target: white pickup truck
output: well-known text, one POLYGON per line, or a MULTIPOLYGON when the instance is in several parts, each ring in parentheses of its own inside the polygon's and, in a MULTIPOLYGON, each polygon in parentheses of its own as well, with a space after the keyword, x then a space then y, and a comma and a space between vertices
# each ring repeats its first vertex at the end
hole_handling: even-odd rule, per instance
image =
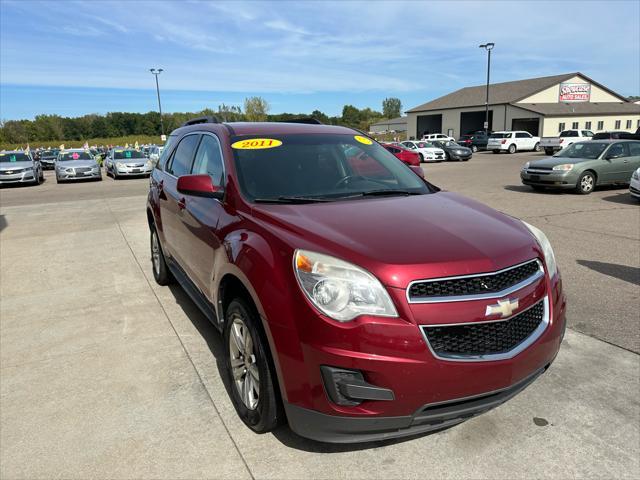
POLYGON ((569 129, 561 132, 558 137, 542 137, 540 144, 541 148, 544 149, 546 155, 550 155, 576 142, 591 140, 594 134, 592 131, 584 129, 569 129))

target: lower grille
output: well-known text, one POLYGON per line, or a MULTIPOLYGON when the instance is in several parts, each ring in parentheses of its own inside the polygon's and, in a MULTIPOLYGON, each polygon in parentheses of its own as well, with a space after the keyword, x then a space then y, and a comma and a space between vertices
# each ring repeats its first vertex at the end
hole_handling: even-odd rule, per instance
POLYGON ((505 354, 511 352, 532 336, 541 325, 548 322, 546 300, 545 298, 528 309, 506 320, 465 324, 456 324, 437 326, 425 326, 421 327, 431 349, 436 356, 443 358, 479 357, 505 354))

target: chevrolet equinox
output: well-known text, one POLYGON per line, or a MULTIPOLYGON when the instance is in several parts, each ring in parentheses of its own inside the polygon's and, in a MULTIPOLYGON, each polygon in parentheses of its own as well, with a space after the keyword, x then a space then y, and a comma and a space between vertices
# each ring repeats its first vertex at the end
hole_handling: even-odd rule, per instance
POLYGON ((214 117, 190 120, 171 134, 151 177, 147 208, 153 273, 160 286, 176 280, 223 335, 223 362, 229 393, 239 417, 257 433, 267 432, 286 420, 300 436, 327 442, 373 441, 443 429, 495 407, 519 393, 548 368, 558 352, 565 328, 565 297, 553 250, 544 233, 535 227, 462 196, 436 188, 362 132, 343 127, 307 123, 218 123, 214 117))

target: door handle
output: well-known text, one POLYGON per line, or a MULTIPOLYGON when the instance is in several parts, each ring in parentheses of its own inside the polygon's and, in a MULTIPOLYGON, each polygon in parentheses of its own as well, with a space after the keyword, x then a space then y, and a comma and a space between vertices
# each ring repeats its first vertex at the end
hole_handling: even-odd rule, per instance
POLYGON ((178 207, 180 210, 184 210, 186 207, 186 201, 184 197, 182 197, 178 202, 178 207))

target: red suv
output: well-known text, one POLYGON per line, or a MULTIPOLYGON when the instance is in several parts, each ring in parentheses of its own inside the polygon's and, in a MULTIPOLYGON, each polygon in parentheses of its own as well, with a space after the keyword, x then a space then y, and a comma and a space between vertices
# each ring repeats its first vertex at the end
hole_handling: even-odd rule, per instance
POLYGON ((553 251, 545 235, 536 228, 455 193, 442 191, 421 178, 371 138, 345 127, 288 123, 216 123, 214 119, 196 119, 173 131, 151 178, 147 210, 154 277, 162 286, 176 279, 223 335, 225 368, 232 401, 241 419, 256 432, 266 432, 285 420, 300 435, 322 441, 347 442, 378 440, 446 428, 495 407, 521 391, 548 367, 557 355, 565 327, 565 299, 553 251), (353 159, 371 162, 374 168, 354 170, 353 159))

